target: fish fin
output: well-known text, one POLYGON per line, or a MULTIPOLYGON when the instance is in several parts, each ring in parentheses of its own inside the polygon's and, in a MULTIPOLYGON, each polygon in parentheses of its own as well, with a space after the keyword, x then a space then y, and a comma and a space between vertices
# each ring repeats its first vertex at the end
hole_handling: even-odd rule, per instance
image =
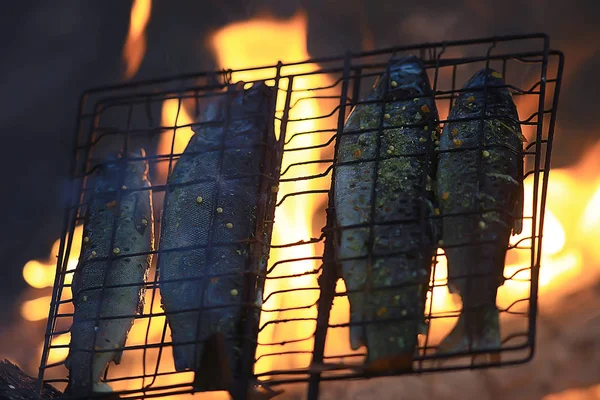
POLYGON ((352 350, 357 350, 361 347, 366 345, 365 343, 364 334, 364 330, 362 326, 351 326, 350 329, 350 338, 351 346, 352 350))
POLYGON ((152 221, 151 216, 151 207, 150 202, 148 198, 144 199, 143 196, 146 195, 147 197, 147 192, 135 192, 135 202, 133 214, 133 221, 136 231, 141 235, 145 234, 146 229, 152 229, 149 225, 152 221))
POLYGON ((447 286, 450 293, 453 294, 458 294, 459 292, 456 283, 449 279, 448 282, 447 286))
POLYGON ((350 309, 351 313, 350 314, 350 342, 352 350, 356 350, 361 347, 366 345, 366 337, 365 326, 361 324, 357 325, 352 325, 352 323, 356 324, 361 322, 362 318, 360 310, 356 310, 356 306, 353 311, 352 303, 357 304, 359 299, 357 301, 351 302, 350 309))
MULTIPOLYGON (((441 219, 432 218, 428 218, 429 222, 429 226, 431 237, 436 244, 442 236, 442 228, 441 219)), ((435 215, 435 206, 431 200, 425 199, 426 204, 429 211, 429 217, 435 215)))
POLYGON ((463 314, 461 314, 456 324, 452 330, 440 343, 437 348, 437 353, 447 353, 458 352, 466 350, 467 346, 466 340, 467 334, 465 327, 465 323, 463 314))
POLYGON ((119 365, 121 361, 123 352, 123 348, 125 347, 125 339, 120 342, 119 344, 119 348, 120 346, 121 350, 116 350, 113 352, 113 356, 112 358, 113 362, 117 365, 119 365))
MULTIPOLYGON (((276 390, 269 387, 265 385, 256 386, 252 384, 248 390, 246 398, 249 400, 268 400, 277 396, 285 392, 283 390, 276 390)), ((236 397, 230 393, 233 399, 236 400, 236 397)))
POLYGON ((230 389, 233 382, 233 378, 231 372, 227 355, 224 337, 222 333, 215 333, 208 338, 204 344, 202 353, 197 356, 198 361, 193 382, 194 388, 200 391, 213 391, 226 390, 230 389))
POLYGON ((67 396, 68 397, 70 396, 72 392, 72 388, 71 383, 69 378, 69 382, 68 382, 66 387, 63 392, 63 396, 67 396))
POLYGON ((144 308, 145 304, 145 298, 142 294, 138 302, 137 308, 136 310, 137 314, 142 315, 143 313, 144 308))
POLYGON ((119 351, 115 351, 112 359, 115 364, 118 365, 120 364, 122 356, 123 350, 117 350, 119 351))
POLYGON ((522 179, 519 186, 519 192, 518 197, 515 203, 513 211, 514 218, 513 227, 513 235, 517 235, 521 233, 523 228, 523 218, 524 196, 524 187, 522 179))
MULTIPOLYGON (((523 175, 524 163, 522 159, 518 165, 519 187, 519 192, 518 192, 513 211, 514 218, 513 225, 513 236, 521 233, 523 229, 523 219, 524 197, 524 188, 523 175)), ((523 156, 521 153, 521 159, 523 156)))
POLYGON ((420 322, 418 326, 418 334, 427 335, 429 331, 429 323, 426 321, 424 320, 420 322))
MULTIPOLYGON (((350 306, 350 316, 349 320, 350 324, 349 328, 350 332, 350 343, 352 350, 356 350, 366 345, 366 338, 365 325, 361 324, 363 317, 363 296, 360 294, 347 293, 348 299, 350 306)), ((347 288, 349 287, 348 282, 344 279, 347 288)))

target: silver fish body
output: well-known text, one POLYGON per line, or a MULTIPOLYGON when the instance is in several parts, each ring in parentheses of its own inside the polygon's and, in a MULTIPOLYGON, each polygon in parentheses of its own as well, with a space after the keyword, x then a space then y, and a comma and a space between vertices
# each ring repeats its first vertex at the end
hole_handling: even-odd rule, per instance
POLYGON ((465 351, 469 348, 477 350, 500 348, 499 312, 496 306, 497 288, 504 283, 503 273, 505 258, 511 232, 520 233, 522 228, 523 198, 523 140, 517 110, 500 74, 490 69, 484 69, 475 74, 464 87, 451 111, 441 139, 438 178, 438 195, 443 218, 443 242, 448 262, 448 279, 450 291, 461 296, 463 303, 463 310, 455 328, 439 345, 439 352, 465 351), (452 119, 465 119, 458 122, 452 119))
POLYGON ((201 391, 210 390, 228 390, 241 349, 239 331, 246 297, 250 254, 257 251, 252 243, 257 227, 259 211, 257 207, 263 171, 263 162, 267 132, 273 132, 267 125, 273 123, 274 89, 260 82, 245 90, 240 86, 232 87, 222 100, 211 104, 206 112, 169 178, 165 198, 160 245, 161 253, 158 260, 162 303, 171 332, 175 367, 177 371, 196 370, 196 389, 201 391), (225 367, 221 368, 217 365, 222 362, 225 367))
POLYGON ((365 344, 368 350, 367 363, 379 364, 381 368, 410 368, 417 343, 418 334, 423 328, 424 309, 434 251, 434 230, 430 218, 433 212, 433 199, 432 184, 435 172, 434 146, 438 136, 437 113, 428 78, 422 63, 417 57, 392 58, 387 72, 378 79, 368 100, 378 100, 374 103, 357 105, 348 117, 343 131, 372 130, 359 134, 349 134, 340 136, 337 157, 340 164, 337 168, 334 192, 337 223, 339 230, 338 257, 350 304, 350 339, 353 350, 365 344), (374 223, 371 246, 370 227, 350 227, 354 225, 374 223), (375 160, 379 135, 380 159, 377 169, 375 160), (383 130, 377 130, 383 116, 383 130), (366 258, 370 250, 372 254, 370 259, 366 258), (385 101, 385 112, 381 107, 385 101))
MULTIPOLYGON (((66 362, 69 372, 68 393, 79 395, 94 391, 108 391, 111 387, 99 381, 110 361, 119 364, 128 333, 133 323, 135 315, 143 309, 147 273, 152 259, 152 254, 126 256, 130 254, 151 252, 153 242, 153 216, 150 190, 130 191, 151 187, 147 177, 148 166, 146 161, 122 161, 115 154, 96 169, 94 192, 87 207, 80 259, 72 280, 74 311, 69 352, 66 362), (111 248, 111 237, 114 231, 114 242, 111 248), (93 353, 91 349, 107 351, 93 353)), ((139 153, 131 153, 130 157, 145 157, 142 149, 139 153)))

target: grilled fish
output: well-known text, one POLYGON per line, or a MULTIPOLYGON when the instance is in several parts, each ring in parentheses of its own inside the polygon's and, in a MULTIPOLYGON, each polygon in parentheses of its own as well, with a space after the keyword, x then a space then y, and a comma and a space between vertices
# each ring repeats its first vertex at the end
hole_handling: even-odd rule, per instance
POLYGON ((499 311, 496 306, 497 288, 504 283, 503 273, 505 257, 511 232, 518 234, 522 229, 523 203, 523 140, 517 111, 511 95, 505 87, 501 74, 491 69, 484 69, 475 74, 464 87, 451 111, 441 139, 438 176, 438 195, 443 218, 443 243, 448 262, 448 283, 450 291, 462 296, 463 310, 455 327, 439 346, 439 352, 454 352, 467 350, 500 349, 499 311), (462 121, 451 122, 455 119, 466 119, 462 121))
POLYGON ((433 212, 434 197, 432 187, 435 171, 434 147, 438 137, 437 112, 428 78, 422 63, 418 58, 412 56, 391 59, 387 72, 378 79, 368 99, 371 103, 357 105, 349 115, 343 132, 368 130, 366 132, 342 135, 339 140, 334 196, 337 224, 340 229, 337 252, 350 303, 350 339, 353 350, 365 344, 368 351, 367 363, 376 369, 410 369, 418 337, 424 326, 423 316, 434 250, 434 227, 429 218, 433 212), (372 234, 369 227, 351 227, 355 225, 374 223, 372 234), (375 160, 378 145, 380 156, 378 166, 375 160), (383 120, 383 130, 378 129, 383 120))
MULTIPOLYGON (((80 396, 93 391, 101 392, 110 391, 110 386, 99 381, 110 360, 119 364, 127 336, 136 314, 142 310, 148 269, 152 258, 151 254, 127 257, 127 254, 150 252, 153 244, 153 216, 150 190, 130 190, 149 188, 147 161, 125 161, 113 154, 96 171, 94 191, 89 203, 84 223, 83 244, 79 262, 73 277, 72 286, 74 313, 68 357, 66 363, 70 373, 67 393, 80 396), (112 351, 92 353, 91 349, 112 351), (114 231, 115 237, 111 248, 111 237, 114 231), (107 257, 118 257, 111 260, 107 257), (132 285, 115 287, 117 285, 132 285)), ((146 157, 142 149, 139 153, 131 153, 129 157, 146 157)))
MULTIPOLYGON (((222 101, 212 102, 195 128, 195 132, 168 179, 163 213, 160 244, 161 254, 158 261, 162 302, 171 331, 176 371, 196 370, 195 388, 200 391, 230 390, 235 374, 233 370, 240 355, 241 347, 239 332, 245 302, 255 302, 247 297, 248 265, 250 253, 259 254, 263 248, 252 244, 261 212, 259 197, 268 196, 261 187, 264 158, 270 142, 274 141, 272 129, 275 91, 260 81, 245 91, 242 84, 231 85, 222 101)), ((266 252, 258 255, 266 260, 266 252)))

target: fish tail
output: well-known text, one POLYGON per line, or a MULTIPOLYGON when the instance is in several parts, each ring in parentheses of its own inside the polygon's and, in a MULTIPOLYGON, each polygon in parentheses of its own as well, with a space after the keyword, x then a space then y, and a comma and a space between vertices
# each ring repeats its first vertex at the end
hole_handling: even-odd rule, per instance
POLYGON ((229 391, 230 396, 234 400, 242 399, 253 400, 268 400, 277 396, 280 394, 284 393, 284 390, 276 390, 266 385, 262 386, 256 386, 252 384, 247 388, 241 387, 237 387, 229 391))
MULTIPOLYGON (((351 346, 352 350, 356 350, 361 347, 366 345, 364 336, 364 327, 359 325, 360 326, 350 326, 350 338, 351 346)), ((350 323, 355 322, 359 322, 355 319, 353 320, 351 319, 350 323)))
POLYGON ((120 360, 120 354, 117 358, 117 352, 109 352, 97 353, 94 357, 92 353, 84 352, 76 352, 69 356, 69 366, 70 375, 69 384, 72 390, 77 393, 81 390, 89 391, 90 376, 92 380, 93 391, 105 392, 107 388, 112 391, 108 385, 100 382, 101 377, 108 363, 112 360, 120 360), (90 372, 90 366, 94 369, 90 372))
POLYGON ((484 306, 473 307, 473 309, 462 311, 465 315, 464 322, 464 326, 467 337, 466 336, 467 343, 471 343, 472 350, 494 350, 499 349, 501 344, 500 339, 499 312, 495 305, 482 305, 484 306))
POLYGON ((172 349, 175 367, 178 372, 195 369, 197 357, 195 352, 202 352, 203 348, 203 343, 177 344, 180 343, 194 341, 198 321, 197 316, 192 313, 181 313, 172 315, 167 314, 168 323, 170 327, 173 345, 172 349))
POLYGON ((98 382, 93 385, 93 391, 96 393, 112 393, 113 391, 111 387, 111 386, 106 383, 102 382, 98 382))
MULTIPOLYGON (((78 396, 76 397, 84 396, 88 395, 90 391, 88 386, 82 387, 74 385, 72 382, 69 382, 62 395, 66 397, 78 396)), ((93 384, 91 392, 94 393, 113 393, 112 387, 106 383, 102 382, 97 382, 93 384)))
POLYGON ((352 350, 356 350, 363 346, 366 346, 365 326, 361 324, 362 320, 362 308, 358 306, 361 305, 363 300, 362 298, 355 298, 358 297, 356 294, 349 294, 350 306, 350 343, 352 350))
POLYGON ((418 326, 418 334, 425 335, 427 335, 429 332, 429 323, 426 321, 424 320, 420 322, 418 326))
POLYGON ((63 396, 65 396, 67 397, 71 395, 73 391, 71 383, 72 382, 68 382, 66 387, 63 392, 63 396))
POLYGON ((470 349, 475 351, 488 350, 497 350, 501 347, 499 317, 499 310, 494 306, 483 306, 470 310, 463 310, 455 326, 452 330, 443 340, 438 347, 438 352, 443 353, 451 353, 467 351, 470 349))
POLYGON ((440 345, 440 350, 447 352, 460 352, 469 350, 499 350, 501 344, 500 337, 499 311, 496 305, 497 288, 502 284, 503 276, 502 272, 503 268, 505 248, 496 246, 486 246, 478 250, 472 258, 487 256, 484 263, 469 263, 462 258, 456 257, 456 251, 448 251, 449 285, 452 293, 457 293, 461 296, 463 305, 461 313, 455 327, 440 345), (461 269, 455 268, 462 263, 468 267, 461 269), (453 274, 466 274, 466 277, 457 277, 453 274))
MULTIPOLYGON (((113 354, 112 361, 117 365, 119 365, 120 364, 123 352, 123 349, 115 351, 111 354, 113 354)), ((124 348, 125 342, 122 342, 119 347, 124 348)))
POLYGON ((195 345, 193 344, 188 344, 184 345, 173 345, 173 354, 176 371, 183 371, 193 369, 194 365, 194 355, 197 348, 201 348, 203 346, 200 344, 195 345))
POLYGON ((197 347, 197 352, 198 367, 195 371, 195 375, 193 383, 194 388, 200 391, 212 391, 227 390, 231 388, 233 380, 225 343, 224 336, 222 333, 214 333, 206 341, 203 346, 199 344, 197 347))
POLYGON ((477 312, 476 321, 481 321, 481 323, 476 323, 474 327, 474 347, 478 350, 492 350, 499 349, 501 345, 499 315, 499 310, 494 306, 492 307, 484 307, 479 311, 477 312))

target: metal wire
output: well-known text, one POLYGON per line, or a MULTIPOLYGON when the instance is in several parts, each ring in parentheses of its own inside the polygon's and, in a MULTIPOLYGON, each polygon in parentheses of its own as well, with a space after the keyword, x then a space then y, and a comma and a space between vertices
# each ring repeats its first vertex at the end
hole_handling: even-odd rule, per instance
MULTIPOLYGON (((75 230, 84 222, 94 190, 94 176, 108 152, 144 147, 146 157, 125 157, 119 161, 123 168, 130 163, 144 161, 150 166, 150 187, 127 189, 127 193, 150 191, 155 205, 155 245, 150 251, 126 252, 96 258, 111 265, 127 257, 154 255, 154 262, 146 283, 146 307, 140 314, 128 316, 136 320, 125 346, 110 350, 88 349, 92 354, 123 349, 122 365, 110 364, 103 378, 124 398, 147 398, 194 391, 195 376, 192 371, 175 372, 171 352, 172 345, 201 343, 171 341, 165 310, 158 310, 161 284, 197 281, 203 288, 214 279, 242 276, 246 284, 239 289, 244 301, 230 304, 199 304, 195 310, 203 315, 214 310, 242 307, 242 319, 236 341, 240 346, 232 391, 238 400, 246 397, 248 388, 256 384, 272 386, 298 382, 308 382, 308 399, 317 399, 322 381, 508 365, 526 362, 533 356, 542 234, 550 159, 563 66, 563 54, 550 49, 548 37, 544 33, 416 45, 248 69, 200 73, 91 89, 82 96, 72 160, 73 189, 67 206, 37 388, 46 382, 65 386, 68 374, 64 360, 69 345, 66 339, 74 314, 70 283, 80 241, 75 230), (447 355, 436 351, 442 337, 466 308, 452 302, 446 291, 447 281, 439 272, 445 257, 441 249, 435 252, 424 318, 430 328, 420 335, 411 370, 374 370, 363 367, 366 349, 350 350, 348 329, 352 325, 368 326, 410 320, 413 316, 371 320, 367 316, 359 323, 349 321, 347 295, 358 292, 342 286, 335 239, 343 229, 367 228, 373 242, 374 227, 420 223, 422 244, 426 225, 447 216, 468 215, 472 212, 428 216, 424 207, 413 217, 337 227, 333 191, 337 168, 363 162, 375 162, 374 179, 381 159, 379 134, 374 158, 354 161, 338 161, 338 145, 341 137, 416 127, 420 124, 383 125, 386 100, 365 100, 375 80, 388 70, 391 56, 420 53, 433 87, 432 97, 440 111, 438 125, 478 119, 481 129, 486 120, 507 118, 487 114, 487 103, 480 117, 449 119, 449 111, 460 93, 482 91, 485 100, 489 87, 462 90, 461 85, 476 71, 488 66, 502 72, 506 88, 517 102, 521 127, 532 141, 524 144, 524 180, 531 181, 533 204, 527 204, 523 221, 532 231, 511 240, 507 254, 518 265, 505 271, 505 281, 521 288, 499 304, 502 345, 493 351, 501 356, 501 361, 481 357, 491 352, 472 349, 447 355), (210 235, 207 244, 168 249, 158 248, 160 229, 169 210, 161 207, 166 190, 216 181, 212 178, 174 184, 169 179, 195 124, 207 105, 226 94, 223 90, 240 75, 254 72, 268 76, 267 84, 276 88, 272 113, 259 116, 270 121, 266 139, 254 148, 240 147, 238 151, 251 151, 261 158, 262 172, 240 171, 226 180, 260 178, 258 206, 255 236, 242 241, 220 242, 210 235), (251 250, 245 271, 210 273, 205 267, 202 276, 162 280, 155 260, 169 253, 203 249, 208 252, 244 246, 251 250), (378 127, 350 130, 344 124, 353 107, 374 104, 381 108, 378 127), (176 102, 175 114, 166 120, 167 105, 176 102), (538 105, 530 114, 525 104, 538 105)), ((427 165, 433 153, 389 154, 385 158, 420 159, 427 165)), ((224 163, 224 150, 233 150, 224 140, 211 151, 217 151, 219 169, 224 163)), ((471 151, 498 146, 481 143, 440 152, 471 151)), ((133 284, 108 285, 104 274, 105 284, 84 289, 91 291, 137 286, 133 284)), ((226 129, 237 120, 227 113, 224 120, 209 123, 226 129)), ((420 283, 416 280, 384 287, 400 291, 420 283)), ((347 260, 371 260, 381 256, 371 251, 347 260)), ((101 315, 99 303, 95 323, 116 318, 101 315)), ((452 277, 469 280, 486 274, 474 273, 452 277)), ((366 279, 369 294, 382 289, 366 279)), ((116 223, 112 224, 111 249, 115 241, 116 223)), ((371 213, 373 217, 376 193, 373 185, 371 213)), ((125 191, 117 190, 117 208, 125 191)), ((511 215, 506 209, 485 210, 511 215)), ((384 257, 408 253, 398 250, 384 257)), ((426 175, 421 188, 425 197, 426 175)), ((481 244, 472 242, 453 246, 481 244)))

